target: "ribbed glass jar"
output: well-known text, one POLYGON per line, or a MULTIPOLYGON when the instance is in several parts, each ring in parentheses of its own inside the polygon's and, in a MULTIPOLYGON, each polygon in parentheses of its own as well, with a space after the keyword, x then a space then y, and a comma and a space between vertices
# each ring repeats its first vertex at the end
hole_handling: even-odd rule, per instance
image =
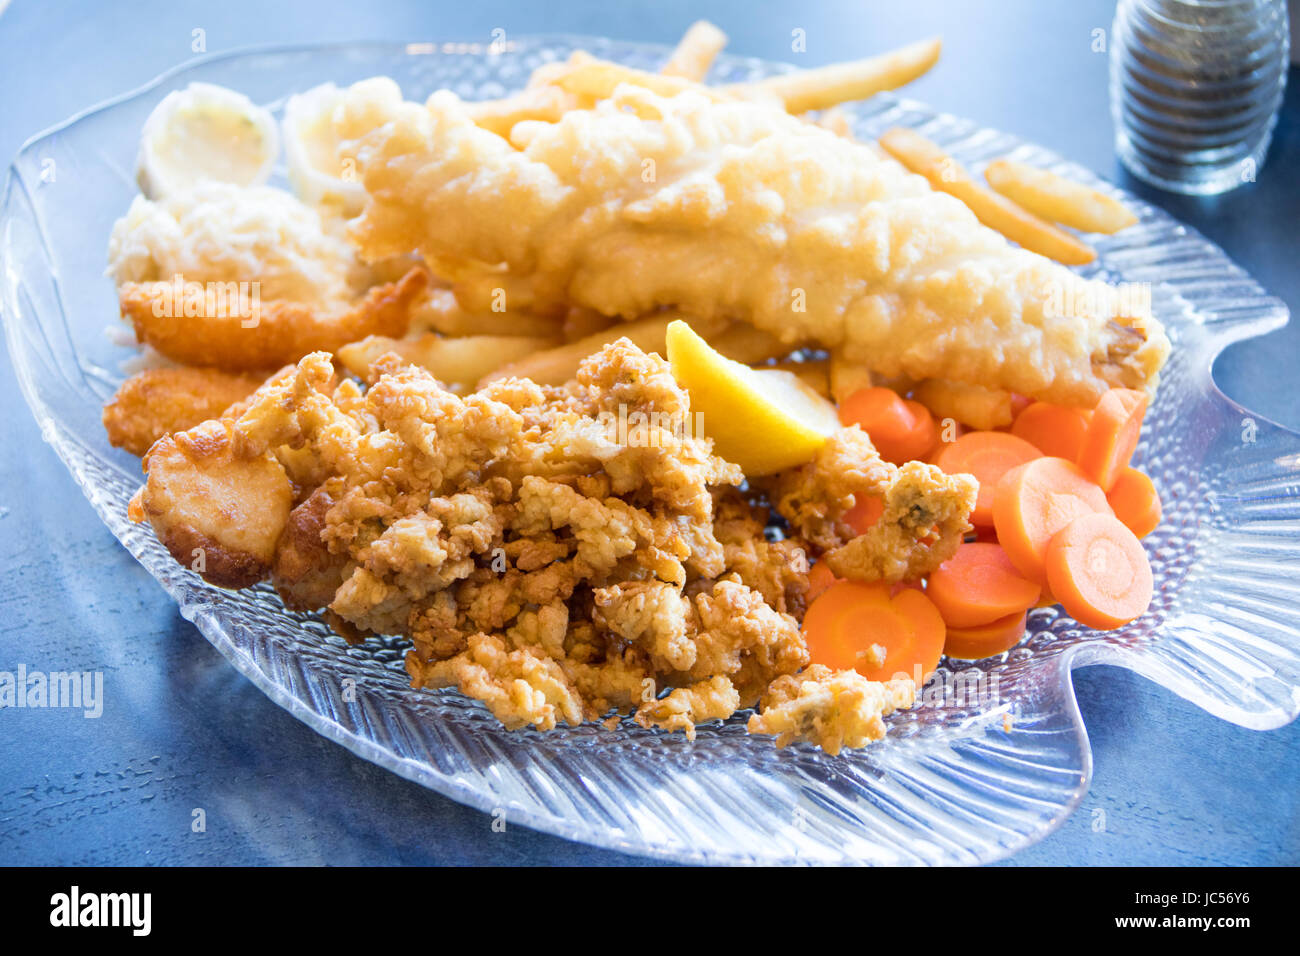
POLYGON ((1133 175, 1160 188, 1187 194, 1217 194, 1254 180, 1268 147, 1284 90, 1289 56, 1288 14, 1284 0, 1119 0, 1110 44, 1111 100, 1118 155, 1133 175))

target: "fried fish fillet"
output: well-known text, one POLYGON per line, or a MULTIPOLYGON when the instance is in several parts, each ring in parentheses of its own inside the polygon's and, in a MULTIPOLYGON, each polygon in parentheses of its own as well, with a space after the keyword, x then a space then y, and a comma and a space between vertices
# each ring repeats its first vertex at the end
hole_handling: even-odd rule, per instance
POLYGON ((219 417, 227 408, 245 398, 261 385, 264 377, 259 375, 228 373, 212 368, 168 367, 146 369, 127 379, 104 409, 102 419, 111 444, 141 457, 161 436, 188 429, 206 420, 219 417))
POLYGON ((1108 288, 1021 248, 981 224, 967 207, 876 152, 761 103, 722 99, 691 87, 669 97, 627 83, 590 109, 572 109, 554 123, 522 123, 505 137, 476 124, 456 95, 440 90, 423 105, 402 101, 396 87, 370 82, 351 88, 342 104, 344 126, 363 139, 360 155, 369 202, 352 233, 365 258, 376 259, 417 249, 439 274, 461 274, 507 265, 512 283, 529 285, 533 308, 575 305, 626 318, 673 306, 695 316, 741 318, 790 342, 818 344, 887 377, 935 378, 1008 390, 1060 404, 1091 406, 1108 387, 1153 388, 1170 344, 1152 316, 1060 315, 1060 306, 1082 282, 1094 301, 1107 301, 1108 288))

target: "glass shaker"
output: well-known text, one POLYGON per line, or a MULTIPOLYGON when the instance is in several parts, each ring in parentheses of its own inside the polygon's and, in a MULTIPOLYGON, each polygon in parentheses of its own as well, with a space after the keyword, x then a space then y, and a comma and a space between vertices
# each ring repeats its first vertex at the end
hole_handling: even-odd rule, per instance
POLYGON ((1110 94, 1118 154, 1129 171, 1139 179, 1174 192, 1199 195, 1218 194, 1254 180, 1269 145, 1284 90, 1289 58, 1289 26, 1285 0, 1119 0, 1112 30, 1110 50, 1110 94))

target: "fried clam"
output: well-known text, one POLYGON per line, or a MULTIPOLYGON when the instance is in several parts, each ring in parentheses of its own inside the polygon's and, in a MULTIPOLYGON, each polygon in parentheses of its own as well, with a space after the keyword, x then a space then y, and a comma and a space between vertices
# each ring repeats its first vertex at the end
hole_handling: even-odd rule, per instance
POLYGON ((936 466, 914 461, 898 467, 881 459, 867 435, 856 424, 833 434, 812 462, 760 482, 776 511, 789 522, 794 533, 827 556, 828 564, 835 575, 863 581, 898 581, 915 579, 931 571, 953 555, 971 526, 968 520, 977 500, 978 484, 971 475, 947 474, 936 466), (883 516, 864 533, 858 534, 846 521, 846 515, 861 499, 870 496, 883 499, 883 516))
POLYGON ((623 338, 582 361, 574 379, 555 387, 507 377, 463 397, 450 391, 430 372, 389 353, 371 364, 368 388, 338 374, 329 354, 315 351, 276 375, 240 404, 239 412, 160 439, 145 458, 149 481, 132 505, 132 517, 149 521, 174 557, 220 586, 243 587, 269 576, 290 609, 319 611, 350 642, 385 633, 410 637, 406 666, 415 687, 453 687, 482 701, 505 726, 545 729, 620 714, 646 726, 694 734, 696 726, 760 704, 766 718, 752 726, 785 739, 811 739, 831 749, 875 740, 888 703, 903 701, 903 690, 847 678, 778 683, 810 667, 802 628, 809 553, 839 554, 865 540, 867 553, 897 552, 895 563, 859 561, 854 574, 897 579, 940 559, 960 539, 974 495, 970 480, 924 465, 897 468, 882 461, 857 427, 834 433, 818 460, 745 490, 742 470, 713 453, 710 439, 662 424, 690 416, 690 398, 664 359, 623 338), (883 495, 888 533, 856 537, 843 517, 862 493, 883 495), (619 415, 661 422, 649 443, 618 441, 619 415), (763 494, 788 523, 785 539, 770 539, 763 494))

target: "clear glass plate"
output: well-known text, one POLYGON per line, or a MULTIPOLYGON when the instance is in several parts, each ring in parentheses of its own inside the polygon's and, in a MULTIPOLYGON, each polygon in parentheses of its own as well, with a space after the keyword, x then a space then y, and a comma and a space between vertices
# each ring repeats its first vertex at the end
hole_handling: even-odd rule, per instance
MULTIPOLYGON (((702 729, 696 742, 624 724, 612 732, 594 724, 548 733, 504 731, 481 705, 454 692, 412 691, 403 670, 401 641, 375 639, 350 649, 316 618, 287 612, 268 586, 232 594, 209 586, 171 560, 148 529, 125 520, 126 502, 141 481, 137 459, 109 447, 100 423, 100 407, 120 380, 119 363, 130 354, 103 334, 116 315, 114 289, 103 275, 108 229, 131 201, 137 135, 148 112, 167 93, 197 80, 228 85, 275 109, 289 95, 326 81, 344 84, 378 73, 394 76, 411 99, 445 86, 466 98, 496 97, 522 85, 533 68, 579 47, 630 65, 656 69, 667 51, 657 46, 575 37, 516 38, 504 54, 465 44, 319 46, 213 56, 169 73, 143 89, 84 113, 26 145, 5 184, 0 242, 6 338, 23 391, 43 431, 108 527, 175 598, 182 612, 249 679, 300 720, 367 759, 482 811, 504 811, 507 821, 614 849, 684 862, 973 863, 1007 856, 1061 824, 1087 791, 1092 760, 1069 676, 1073 667, 1108 662, 1138 671, 1225 720, 1260 729, 1282 726, 1300 711, 1300 437, 1232 403, 1215 388, 1209 369, 1225 344, 1282 326, 1288 312, 1210 242, 1160 211, 1046 151, 915 102, 884 95, 848 109, 862 137, 896 124, 918 127, 972 167, 1005 153, 1062 172, 1121 197, 1142 219, 1115 237, 1095 237, 1100 257, 1089 273, 1153 286, 1153 304, 1176 343, 1138 455, 1165 502, 1165 521, 1146 542, 1156 577, 1156 599, 1149 614, 1123 630, 1098 634, 1049 609, 1032 612, 1030 637, 1000 658, 942 668, 920 707, 891 719, 887 741, 833 758, 804 745, 781 750, 744 732, 744 716, 702 729)), ((750 59, 722 57, 714 78, 736 82, 789 68, 750 59)))

